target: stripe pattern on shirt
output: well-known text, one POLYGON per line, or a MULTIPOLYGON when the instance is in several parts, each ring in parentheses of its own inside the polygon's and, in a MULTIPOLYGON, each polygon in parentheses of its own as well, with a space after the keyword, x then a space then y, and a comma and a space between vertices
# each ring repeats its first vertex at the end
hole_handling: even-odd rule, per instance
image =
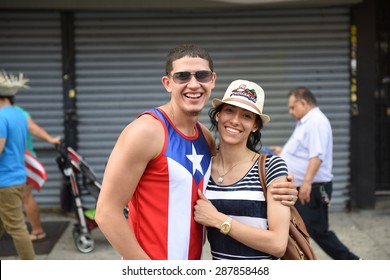
MULTIPOLYGON (((219 185, 210 177, 206 191, 206 196, 219 211, 227 215, 240 222, 259 228, 268 229, 266 202, 264 196, 258 173, 258 161, 256 161, 246 175, 239 181, 231 185, 223 186, 219 185)), ((211 248, 211 252, 213 259, 220 259, 226 260, 231 259, 235 260, 266 259, 276 259, 275 257, 263 252, 250 248, 227 235, 221 234, 218 228, 207 228, 207 234, 211 248)), ((266 175, 266 183, 268 187, 272 181, 280 177, 288 174, 286 165, 283 159, 277 156, 272 156, 267 157, 265 165, 266 175)))

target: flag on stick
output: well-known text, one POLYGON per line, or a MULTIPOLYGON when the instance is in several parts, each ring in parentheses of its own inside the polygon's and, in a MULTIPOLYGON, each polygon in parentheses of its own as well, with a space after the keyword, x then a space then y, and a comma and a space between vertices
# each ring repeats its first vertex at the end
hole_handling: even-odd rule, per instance
POLYGON ((27 172, 27 183, 38 191, 40 191, 41 188, 47 179, 47 175, 46 171, 44 167, 38 160, 34 155, 32 155, 30 151, 26 150, 25 149, 24 161, 25 159, 25 164, 27 172))

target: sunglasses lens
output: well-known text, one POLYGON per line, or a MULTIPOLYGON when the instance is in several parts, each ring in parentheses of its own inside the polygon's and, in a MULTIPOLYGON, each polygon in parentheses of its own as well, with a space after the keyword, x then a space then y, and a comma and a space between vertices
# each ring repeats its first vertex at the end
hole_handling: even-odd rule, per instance
POLYGON ((212 76, 212 72, 210 71, 199 71, 195 73, 195 75, 196 79, 200 82, 209 82, 211 80, 212 76))
POLYGON ((183 83, 188 82, 191 78, 191 73, 189 72, 176 72, 178 73, 174 73, 173 76, 174 81, 178 83, 183 83))
POLYGON ((210 81, 212 77, 212 72, 210 71, 198 71, 194 73, 188 72, 177 72, 172 75, 173 79, 176 83, 181 84, 189 82, 191 80, 191 76, 194 75, 198 82, 200 82, 205 83, 210 81))

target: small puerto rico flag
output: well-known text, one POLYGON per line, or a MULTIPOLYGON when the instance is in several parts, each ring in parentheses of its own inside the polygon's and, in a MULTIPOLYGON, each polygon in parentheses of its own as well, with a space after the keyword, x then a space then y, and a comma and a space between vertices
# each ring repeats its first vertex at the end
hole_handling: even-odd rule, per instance
POLYGON ((25 149, 24 161, 25 159, 25 164, 27 172, 27 183, 38 191, 40 191, 41 188, 47 179, 47 173, 45 168, 44 167, 38 160, 34 155, 32 155, 30 151, 26 150, 25 149))

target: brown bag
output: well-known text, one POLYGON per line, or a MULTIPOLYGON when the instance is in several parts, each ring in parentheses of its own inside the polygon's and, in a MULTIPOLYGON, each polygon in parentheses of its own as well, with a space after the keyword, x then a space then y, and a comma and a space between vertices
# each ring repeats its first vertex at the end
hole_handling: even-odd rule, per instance
MULTIPOLYGON (((281 259, 284 260, 317 260, 314 251, 310 244, 309 233, 308 235, 307 230, 303 220, 295 206, 291 206, 291 213, 289 231, 289 235, 288 242, 285 254, 281 259)), ((261 154, 259 158, 259 175, 260 181, 263 189, 265 200, 267 195, 266 183, 265 166, 265 161, 268 154, 261 154)))

